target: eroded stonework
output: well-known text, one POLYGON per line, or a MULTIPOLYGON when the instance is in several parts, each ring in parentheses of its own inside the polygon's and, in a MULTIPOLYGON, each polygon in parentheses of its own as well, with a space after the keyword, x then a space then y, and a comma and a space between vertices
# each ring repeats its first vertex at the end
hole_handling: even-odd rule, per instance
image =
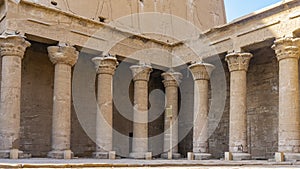
MULTIPOLYGON (((151 34, 141 34, 143 29, 159 26, 165 31, 169 31, 181 22, 172 22, 172 28, 163 28, 169 26, 169 21, 161 22, 163 26, 143 20, 135 23, 135 18, 131 18, 132 29, 122 22, 111 25, 107 22, 114 20, 124 12, 113 7, 113 11, 97 11, 97 16, 91 19, 89 11, 83 8, 85 18, 80 14, 82 6, 73 6, 68 9, 59 0, 57 6, 47 0, 37 4, 29 0, 24 0, 17 4, 12 1, 0 2, 1 32, 0 43, 1 67, 0 158, 40 157, 62 158, 83 157, 108 158, 122 157, 143 159, 165 158, 172 149, 172 158, 193 157, 198 160, 223 158, 236 160, 251 159, 273 159, 276 152, 276 161, 300 160, 299 71, 300 42, 299 38, 300 2, 295 0, 286 1, 264 10, 236 20, 231 23, 213 28, 218 23, 223 23, 221 10, 207 11, 211 17, 201 25, 198 21, 195 27, 212 28, 199 34, 192 31, 182 32, 185 24, 176 27, 173 31, 182 35, 180 39, 151 34), (86 98, 88 92, 92 93, 98 106, 92 113, 88 113, 91 105, 85 107, 84 117, 93 119, 92 134, 88 133, 78 113, 77 104, 72 94, 74 82, 71 78, 79 72, 92 79, 90 84, 82 83, 88 90, 79 95, 86 98), (165 108, 172 108, 172 122, 165 108), (223 103, 218 99, 224 99, 224 108, 211 107, 223 103), (76 69, 80 63, 86 67, 81 72, 76 69), (212 97, 216 93, 221 93, 225 91, 223 97, 212 97), (71 9, 78 10, 74 13, 70 13, 71 9), (115 45, 107 51, 110 44, 115 45), (224 84, 214 85, 223 81, 224 84), (95 34, 100 30, 101 34, 95 34)), ((143 18, 141 13, 155 10, 155 3, 148 1, 125 2, 117 1, 132 13, 137 13, 143 18)), ((184 15, 188 21, 193 21, 196 13, 182 12, 188 9, 195 12, 195 7, 201 5, 200 1, 177 2, 186 9, 176 11, 179 16, 184 15)), ((222 1, 203 2, 203 8, 221 5, 222 1)), ((159 12, 175 10, 173 6, 162 9, 159 2, 156 7, 159 12)), ((109 1, 99 1, 101 6, 110 5, 109 1)), ((91 104, 93 99, 87 98, 83 102, 91 104)), ((172 0, 161 4, 172 4, 172 0)))

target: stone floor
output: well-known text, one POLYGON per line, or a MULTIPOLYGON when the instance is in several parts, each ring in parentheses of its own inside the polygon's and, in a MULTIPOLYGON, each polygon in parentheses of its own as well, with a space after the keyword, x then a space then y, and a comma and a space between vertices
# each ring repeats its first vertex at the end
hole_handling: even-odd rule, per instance
POLYGON ((300 162, 283 162, 279 163, 262 160, 240 161, 234 161, 212 160, 204 160, 200 161, 196 160, 191 161, 185 160, 159 160, 161 159, 153 160, 141 160, 125 159, 109 160, 87 159, 83 159, 61 160, 57 159, 37 158, 32 158, 30 159, 20 159, 16 160, 4 159, 0 159, 0 168, 112 168, 116 169, 121 168, 158 168, 163 168, 167 169, 171 168, 200 169, 212 168, 214 169, 233 168, 231 169, 246 168, 244 169, 251 168, 300 168, 300 162))

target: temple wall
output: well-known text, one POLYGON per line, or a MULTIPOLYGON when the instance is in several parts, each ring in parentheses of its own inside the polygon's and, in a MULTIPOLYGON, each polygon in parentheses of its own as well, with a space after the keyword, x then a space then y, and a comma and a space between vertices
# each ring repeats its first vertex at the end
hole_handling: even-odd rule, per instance
POLYGON ((22 77, 21 100, 21 121, 20 144, 21 149, 32 154, 32 156, 45 157, 51 149, 51 134, 52 118, 53 94, 54 68, 47 55, 46 46, 39 44, 33 43, 31 48, 28 49, 25 55, 22 66, 22 77))
POLYGON ((254 158, 260 158, 264 159, 272 158, 278 147, 278 101, 279 103, 278 94, 278 81, 279 83, 278 74, 278 62, 273 49, 263 48, 253 52, 254 56, 250 63, 247 80, 248 82, 247 91, 247 109, 248 125, 248 138, 250 145, 250 152, 254 158))
MULTIPOLYGON (((37 3, 73 13, 81 16, 95 20, 99 20, 99 17, 105 18, 105 22, 109 22, 114 21, 119 18, 133 14, 147 12, 156 12, 169 14, 177 16, 186 20, 192 23, 202 30, 208 29, 214 26, 220 25, 226 23, 226 19, 224 6, 224 2, 221 0, 212 0, 208 1, 204 0, 133 0, 129 1, 125 0, 89 0, 89 4, 84 1, 76 0, 69 1, 59 0, 55 0, 52 2, 56 2, 56 5, 51 4, 51 0, 27 0, 37 3)), ((153 25, 153 31, 158 25, 153 25)), ((128 23, 129 26, 132 23, 128 23)))
MULTIPOLYGON (((53 92, 54 67, 47 56, 46 45, 36 43, 32 43, 32 46, 27 51, 23 61, 22 74, 21 120, 21 139, 20 141, 21 149, 32 154, 34 157, 45 157, 51 148, 51 136, 53 92)), ((248 136, 250 151, 253 157, 261 159, 270 158, 277 151, 278 105, 278 64, 273 51, 267 48, 262 48, 259 50, 251 51, 255 57, 251 60, 247 78, 247 101, 248 136)), ((131 64, 122 61, 120 70, 117 70, 114 80, 114 90, 115 94, 114 117, 113 121, 114 127, 114 150, 128 156, 130 150, 130 139, 132 131, 132 123, 130 120, 132 117, 133 85, 130 81, 132 77, 129 67, 131 64), (127 136, 123 138, 118 137, 118 133, 127 136)), ((156 154, 162 151, 163 140, 164 120, 163 108, 164 106, 164 89, 161 76, 162 71, 158 70, 154 70, 149 81, 149 117, 151 121, 149 124, 149 150, 156 154)), ((179 145, 179 152, 184 155, 192 149, 193 101, 193 83, 192 76, 186 70, 182 70, 183 79, 179 89, 179 138, 181 138, 179 145)), ((209 151, 214 157, 219 158, 223 157, 223 152, 228 151, 229 119, 229 88, 227 90, 227 96, 225 108, 220 122, 215 120, 214 116, 210 116, 210 126, 217 124, 218 126, 209 139, 209 151)), ((71 147, 77 157, 90 157, 96 146, 84 131, 80 124, 73 106, 72 109, 72 122, 71 147)), ((229 87, 229 71, 223 59, 223 64, 227 81, 227 86, 229 87)), ((212 76, 218 78, 221 69, 217 68, 213 72, 212 76)))

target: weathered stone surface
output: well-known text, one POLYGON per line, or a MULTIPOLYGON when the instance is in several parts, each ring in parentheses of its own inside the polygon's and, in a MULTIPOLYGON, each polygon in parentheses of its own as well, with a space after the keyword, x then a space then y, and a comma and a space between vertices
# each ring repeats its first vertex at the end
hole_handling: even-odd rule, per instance
POLYGON ((255 51, 251 52, 254 56, 251 60, 247 74, 247 125, 248 141, 249 149, 251 152, 252 159, 274 159, 274 153, 278 151, 278 92, 278 81, 279 83, 278 74, 278 62, 276 58, 273 50, 269 47, 259 49, 255 51))
MULTIPOLYGON (((0 151, 8 151, 12 149, 19 149, 20 135, 20 116, 21 84, 21 69, 22 59, 24 55, 26 48, 30 46, 30 43, 26 41, 22 36, 0 36, 0 54, 2 58, 2 65, 1 78, 2 76, 1 85, 1 91, 0 114, 0 151)), ((12 154, 13 159, 18 156, 13 154, 12 154)), ((1 156, 3 158, 7 158, 7 155, 1 156)))
MULTIPOLYGON (((56 0, 57 5, 52 5, 49 1, 45 0, 40 0, 36 2, 49 7, 56 7, 64 11, 72 11, 74 14, 96 20, 103 18, 103 22, 107 22, 106 23, 117 20, 121 17, 130 15, 134 14, 136 15, 140 14, 144 12, 155 12, 175 15, 177 17, 181 17, 197 26, 199 28, 205 30, 213 26, 217 26, 226 22, 224 10, 224 6, 223 1, 214 0, 210 4, 209 2, 195 1, 186 2, 185 0, 179 0, 174 3, 171 1, 143 1, 135 0, 131 1, 121 0, 109 0, 111 1, 103 0, 99 1, 91 0, 88 4, 80 1, 76 2, 70 1, 68 6, 63 0, 56 0), (201 11, 196 7, 201 5, 201 11), (197 21, 201 19, 201 23, 197 21)), ((141 27, 147 29, 155 29, 155 24, 147 25, 141 27)), ((125 25, 128 26, 138 26, 130 22, 125 25)), ((167 20, 165 24, 171 25, 171 21, 167 20)), ((173 26, 171 28, 181 30, 177 27, 173 26)), ((31 1, 33 0, 26 0, 31 1)))
POLYGON ((280 152, 276 152, 275 155, 275 161, 278 162, 283 162, 284 160, 284 153, 280 152))
MULTIPOLYGON (((172 121, 170 125, 170 117, 167 117, 166 111, 165 111, 164 132, 164 150, 162 151, 166 152, 170 151, 170 139, 171 129, 172 131, 172 153, 174 153, 174 158, 180 158, 180 154, 178 152, 178 100, 178 87, 180 83, 182 78, 182 74, 178 72, 174 72, 173 70, 169 70, 169 71, 162 74, 163 79, 164 78, 163 82, 165 87, 166 99, 166 108, 171 108, 172 112, 172 121)), ((162 154, 162 158, 164 158, 167 156, 164 154, 162 154)))
POLYGON ((152 160, 152 152, 149 152, 145 153, 145 159, 148 160, 152 160))
POLYGON ((209 148, 208 145, 208 114, 209 110, 208 99, 209 86, 208 84, 210 77, 211 73, 215 67, 213 65, 204 63, 196 63, 189 66, 190 71, 192 72, 195 83, 194 88, 194 110, 193 143, 193 152, 196 160, 197 159, 208 159, 211 155, 207 153, 209 148))
POLYGON ((278 151, 286 153, 300 153, 300 125, 299 102, 299 69, 298 62, 300 55, 300 38, 290 38, 286 37, 278 39, 274 42, 273 48, 275 51, 277 58, 279 62, 279 114, 278 145, 278 151))
POLYGON ((134 94, 133 127, 133 132, 132 151, 129 156, 132 158, 145 158, 145 153, 148 152, 148 83, 150 74, 152 70, 151 66, 143 64, 139 65, 134 65, 129 68, 133 71, 132 72, 134 84, 134 94))
MULTIPOLYGON (((292 152, 299 149, 297 138, 299 132, 291 132, 281 131, 282 127, 290 131, 298 125, 293 123, 291 127, 284 123, 279 122, 279 132, 277 121, 286 120, 280 112, 278 117, 278 84, 277 71, 282 71, 281 65, 288 65, 283 77, 288 78, 293 75, 292 86, 296 85, 296 62, 286 60, 298 60, 293 43, 286 48, 281 48, 278 55, 280 70, 277 66, 277 62, 270 59, 265 63, 252 63, 252 67, 247 76, 248 80, 247 87, 247 115, 248 149, 255 158, 270 158, 277 151, 277 144, 281 148, 292 152), (279 134, 282 142, 277 142, 277 134, 279 134), (292 58, 283 58, 292 54, 292 58), (282 139, 292 136, 292 139, 282 139)), ((201 54, 204 58, 229 51, 238 51, 242 49, 252 53, 256 50, 270 48, 267 44, 275 38, 290 35, 297 26, 300 20, 298 11, 300 7, 298 1, 286 1, 273 7, 221 27, 205 32, 205 36, 185 41, 190 45, 197 47, 196 54, 201 54), (203 44, 203 37, 208 38, 210 42, 203 44)), ((18 30, 29 36, 31 40, 51 44, 63 39, 67 36, 70 41, 77 46, 81 47, 94 31, 101 28, 105 28, 106 34, 121 37, 123 32, 118 30, 113 30, 100 23, 94 22, 87 19, 64 13, 59 10, 50 9, 22 1, 18 6, 10 1, 6 1, 8 13, 3 21, 1 29, 18 30)), ((50 148, 49 123, 52 119, 49 106, 53 103, 45 98, 49 97, 52 85, 52 68, 42 68, 42 65, 48 65, 39 57, 44 55, 43 51, 32 55, 32 60, 26 60, 22 75, 22 100, 21 148, 34 153, 36 157, 42 156, 50 148), (42 97, 40 93, 46 94, 42 97)), ((171 51, 185 58, 191 50, 183 48, 183 44, 173 44, 159 43, 137 35, 138 38, 128 38, 120 43, 112 50, 122 56, 129 58, 131 53, 150 46, 171 51)), ((209 141, 209 150, 218 158, 228 149, 228 130, 229 118, 228 111, 229 103, 227 103, 219 126, 209 141)), ((95 147, 88 139, 78 121, 74 111, 72 119, 77 120, 74 125, 74 133, 72 133, 73 145, 80 153, 85 155, 95 147)), ((129 136, 132 131, 131 123, 120 114, 114 122, 125 124, 124 128, 118 124, 114 126, 124 134, 129 136)), ((180 132, 184 131, 192 122, 188 107, 194 107, 189 103, 181 103, 186 111, 185 117, 180 118, 180 132)), ((161 66, 178 66, 191 59, 186 59, 178 64, 173 63, 172 58, 159 56, 150 61, 161 66)), ((285 109, 291 110, 288 114, 288 118, 298 117, 294 111, 297 107, 297 95, 292 95, 286 99, 289 104, 285 109), (296 108, 289 108, 293 104, 296 108)), ((191 151, 191 133, 182 141, 179 152, 191 151)), ((94 42, 91 49, 104 50, 104 44, 110 41, 104 37, 96 37, 100 40, 94 42)), ((162 128, 159 120, 153 123, 148 135, 152 135, 162 128)), ((129 139, 122 145, 115 144, 118 150, 129 151, 129 139)), ((193 94, 189 89, 192 85, 185 85, 184 94, 190 95, 185 102, 192 102, 190 98, 193 94)), ((256 54, 260 58, 266 58, 266 52, 256 54)), ((285 157, 298 157, 297 153, 290 153, 285 157)), ((299 36, 299 30, 294 32, 294 36, 299 36)), ((114 114, 118 114, 118 110, 114 110, 114 114)), ((129 92, 133 94, 132 86, 129 92)), ((291 38, 285 38, 285 42, 291 38)), ((13 48, 7 48, 8 52, 13 48)), ((214 122, 213 116, 210 120, 214 122)), ((8 153, 4 151, 8 158, 8 153)), ((16 51, 17 55, 21 53, 16 51)), ((155 145, 152 147, 160 147, 155 145)))
MULTIPOLYGON (((97 73, 97 96, 98 106, 96 118, 96 146, 97 144, 96 151, 96 157, 98 158, 103 157, 98 155, 100 151, 102 153, 107 153, 113 150, 113 107, 113 75, 115 70, 118 63, 116 58, 111 56, 105 56, 103 57, 96 57, 92 59, 95 65, 97 73)), ((108 155, 104 157, 109 157, 108 155)))
POLYGON ((187 160, 194 160, 194 156, 193 152, 188 152, 187 155, 187 160))
POLYGON ((116 152, 114 151, 109 151, 109 159, 112 160, 116 159, 116 152))
POLYGON ((230 152, 225 152, 225 159, 226 161, 230 161, 233 160, 232 153, 230 152))
MULTIPOLYGON (((227 61, 230 73, 230 119, 229 124, 230 122, 229 139, 229 151, 234 154, 238 153, 248 153, 247 132, 247 113, 246 115, 247 107, 247 79, 246 74, 252 54, 248 53, 232 53, 227 55, 225 59, 227 61)), ((242 157, 238 154, 237 156, 242 159, 244 156, 243 154, 242 157)))
POLYGON ((53 103, 53 108, 52 131, 52 150, 48 154, 49 157, 54 158, 64 158, 64 150, 70 150, 71 126, 71 79, 72 67, 76 62, 78 58, 78 53, 74 47, 64 46, 52 46, 48 47, 49 57, 51 61, 55 66, 54 90, 53 103))

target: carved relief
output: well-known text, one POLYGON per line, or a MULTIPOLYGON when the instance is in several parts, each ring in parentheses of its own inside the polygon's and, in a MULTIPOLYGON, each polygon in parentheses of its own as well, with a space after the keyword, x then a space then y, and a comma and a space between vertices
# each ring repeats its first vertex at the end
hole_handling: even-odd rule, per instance
POLYGON ((116 57, 109 55, 108 56, 100 57, 96 57, 91 60, 94 62, 97 74, 109 74, 113 75, 117 66, 118 66, 118 62, 116 58, 116 57))
POLYGON ((61 63, 63 64, 67 64, 71 66, 74 66, 77 61, 79 53, 74 47, 68 46, 51 46, 46 49, 48 49, 48 53, 50 60, 53 64, 61 63))
POLYGON ((235 71, 246 71, 248 70, 250 59, 254 56, 250 53, 231 53, 227 55, 225 59, 227 61, 229 70, 230 72, 235 71))

